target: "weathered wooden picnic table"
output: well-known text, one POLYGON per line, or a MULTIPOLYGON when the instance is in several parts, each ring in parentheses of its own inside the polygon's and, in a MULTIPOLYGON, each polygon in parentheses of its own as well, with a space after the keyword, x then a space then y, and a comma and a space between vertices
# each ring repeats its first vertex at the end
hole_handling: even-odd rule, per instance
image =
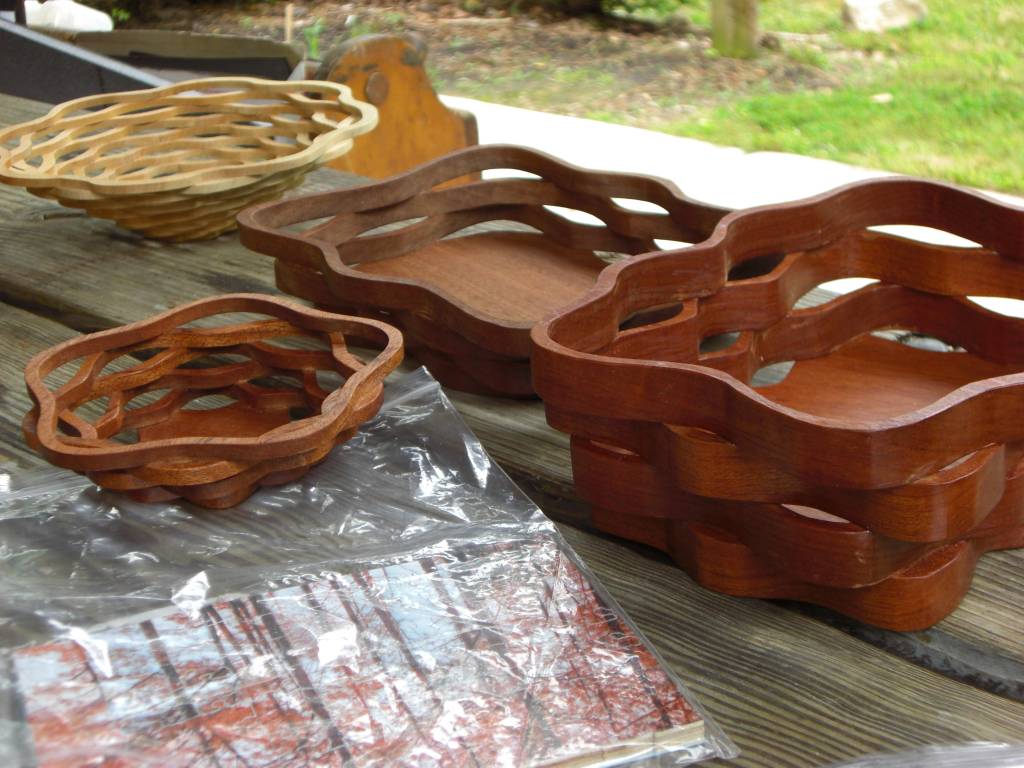
MULTIPOLYGON (((971 592, 954 614, 929 631, 903 634, 875 630, 826 612, 793 604, 727 597, 703 590, 658 553, 592 532, 586 510, 573 494, 567 437, 546 426, 540 402, 496 400, 449 391, 449 395, 489 452, 559 526, 561 531, 743 751, 736 765, 816 766, 866 753, 969 740, 1024 742, 1024 550, 990 554, 981 559, 971 592)), ((275 293, 272 259, 245 250, 235 234, 200 243, 172 245, 147 240, 14 188, 0 186, 0 469, 14 471, 44 465, 21 439, 20 422, 29 405, 22 378, 23 366, 34 353, 74 335, 130 322, 186 301, 225 292, 248 291, 275 293)), ((0 95, 0 126, 31 119, 47 110, 42 104, 0 95)), ((303 192, 357 183, 352 177, 323 169, 311 175, 303 192)))

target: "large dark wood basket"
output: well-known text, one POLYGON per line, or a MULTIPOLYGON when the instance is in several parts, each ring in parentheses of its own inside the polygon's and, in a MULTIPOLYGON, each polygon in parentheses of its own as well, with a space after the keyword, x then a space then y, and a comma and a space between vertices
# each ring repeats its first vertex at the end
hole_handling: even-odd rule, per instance
POLYGON ((1024 437, 1024 321, 985 310, 967 296, 1024 297, 1024 212, 953 187, 909 178, 859 183, 810 200, 738 212, 725 218, 707 242, 685 250, 649 255, 609 268, 588 295, 534 329, 534 381, 553 425, 572 434, 577 491, 594 505, 596 522, 606 529, 664 548, 705 585, 736 594, 784 597, 821 603, 879 625, 900 629, 926 627, 953 609, 968 586, 975 559, 986 550, 1024 545, 1019 447, 1024 437), (796 300, 822 282, 845 277, 870 277, 880 281, 822 305, 795 310, 796 300), (930 245, 867 228, 887 224, 911 224, 946 230, 976 243, 965 247, 930 245), (892 328, 939 338, 951 351, 915 348, 878 334, 892 328), (754 386, 758 370, 784 361, 796 361, 781 383, 754 386))

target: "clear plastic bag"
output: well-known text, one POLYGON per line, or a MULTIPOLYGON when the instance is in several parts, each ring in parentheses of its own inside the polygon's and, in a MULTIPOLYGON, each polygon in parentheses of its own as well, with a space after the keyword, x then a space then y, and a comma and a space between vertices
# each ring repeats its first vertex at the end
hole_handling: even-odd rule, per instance
POLYGON ((1016 745, 980 742, 955 745, 934 745, 896 753, 870 755, 832 766, 832 768, 1024 768, 1024 744, 1016 745))
POLYGON ((234 509, 213 512, 175 504, 146 505, 97 489, 82 477, 61 471, 0 477, 0 649, 0 766, 149 765, 546 765, 582 759, 581 765, 610 765, 637 759, 671 766, 736 752, 542 514, 493 463, 427 372, 420 370, 390 385, 380 415, 299 482, 259 492, 234 509))

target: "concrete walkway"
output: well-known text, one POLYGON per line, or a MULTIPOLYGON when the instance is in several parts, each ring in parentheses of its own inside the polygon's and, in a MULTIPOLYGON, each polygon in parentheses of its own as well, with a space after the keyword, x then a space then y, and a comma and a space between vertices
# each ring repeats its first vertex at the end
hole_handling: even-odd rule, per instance
MULTIPOLYGON (((458 97, 443 96, 447 104, 476 114, 481 143, 510 143, 533 147, 583 167, 648 174, 671 179, 687 196, 710 203, 736 208, 782 202, 817 194, 851 182, 892 174, 831 161, 777 152, 747 152, 693 139, 677 137, 649 130, 510 107, 458 97)), ((954 245, 972 245, 967 241, 940 231, 918 227, 900 226, 879 229, 932 242, 954 245)), ((991 309, 1024 318, 1024 302, 1010 299, 988 299, 978 302, 991 309)), ((870 281, 851 279, 827 283, 827 288, 841 292, 851 291, 870 281)), ((998 200, 1024 207, 1024 199, 1004 194, 985 192, 998 200)))
POLYGON ((748 152, 643 129, 510 107, 463 98, 445 96, 446 104, 474 113, 477 117, 481 143, 511 143, 534 147, 583 167, 650 174, 671 179, 688 196, 707 202, 734 208, 780 202, 809 196, 843 184, 884 174, 831 161, 773 152, 748 152))

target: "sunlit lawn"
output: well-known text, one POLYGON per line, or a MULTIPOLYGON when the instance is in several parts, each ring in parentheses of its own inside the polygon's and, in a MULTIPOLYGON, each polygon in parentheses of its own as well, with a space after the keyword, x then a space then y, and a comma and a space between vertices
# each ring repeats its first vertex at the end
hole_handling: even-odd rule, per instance
MULTIPOLYGON (((1019 0, 929 0, 929 19, 914 27, 877 36, 844 32, 836 15, 837 0, 761 0, 762 28, 803 33, 826 33, 842 48, 881 53, 851 68, 848 57, 844 59, 843 85, 834 89, 788 93, 753 93, 706 109, 693 118, 658 127, 662 130, 753 150, 781 150, 907 173, 934 176, 972 185, 1024 192, 1024 4, 1019 0)), ((686 6, 695 23, 707 22, 703 1, 686 6)), ((813 60, 828 67, 837 55, 826 43, 824 53, 813 60)))

